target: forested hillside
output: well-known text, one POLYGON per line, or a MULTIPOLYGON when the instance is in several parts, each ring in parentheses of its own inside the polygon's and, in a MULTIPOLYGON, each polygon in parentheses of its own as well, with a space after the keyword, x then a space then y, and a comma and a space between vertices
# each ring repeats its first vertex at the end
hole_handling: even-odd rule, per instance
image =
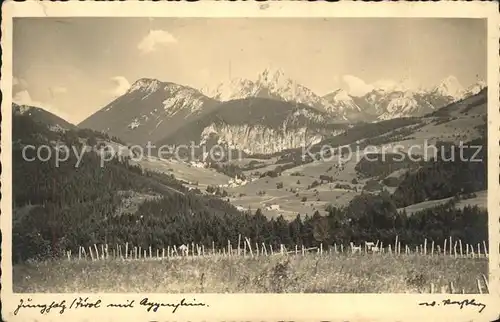
POLYGON ((393 195, 393 199, 398 207, 402 207, 428 200, 442 199, 460 194, 465 194, 487 189, 487 138, 483 137, 472 141, 464 143, 463 153, 461 158, 459 147, 455 146, 443 146, 443 152, 439 151, 439 156, 431 161, 425 163, 417 172, 407 173, 393 195))

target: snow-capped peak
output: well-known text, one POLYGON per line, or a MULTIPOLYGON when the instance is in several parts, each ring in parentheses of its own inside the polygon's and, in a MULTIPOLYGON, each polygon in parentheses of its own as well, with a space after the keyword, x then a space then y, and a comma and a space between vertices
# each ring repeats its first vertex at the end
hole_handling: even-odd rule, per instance
POLYGON ((483 89, 487 86, 486 82, 482 80, 478 80, 478 81, 468 87, 465 91, 464 96, 476 95, 477 94, 483 89))
POLYGON ((233 78, 227 83, 220 83, 214 87, 206 86, 201 89, 201 93, 209 97, 222 101, 228 101, 228 100, 244 98, 255 95, 256 88, 255 83, 251 81, 246 79, 237 78, 233 78))
POLYGON ((132 84, 128 91, 129 93, 135 91, 139 90, 143 92, 146 92, 150 93, 156 91, 161 85, 161 81, 157 80, 158 79, 146 78, 141 78, 132 84))
POLYGON ((271 97, 280 99, 284 101, 302 103, 312 107, 323 108, 327 109, 332 107, 319 96, 306 87, 287 77, 281 68, 265 68, 262 72, 258 73, 255 78, 251 80, 245 79, 234 79, 229 82, 223 83, 217 86, 212 90, 205 88, 201 91, 211 97, 223 101, 234 99, 259 96, 264 97, 271 97))
POLYGON ((341 114, 348 113, 353 111, 358 112, 362 110, 354 101, 347 91, 343 89, 338 89, 326 95, 323 98, 332 105, 328 110, 333 113, 341 114))
POLYGON ((448 96, 456 98, 458 98, 462 96, 464 89, 456 77, 451 75, 442 80, 439 85, 436 86, 435 89, 436 92, 443 96, 448 96))
POLYGON ((285 75, 285 74, 282 69, 278 68, 274 68, 268 67, 269 68, 265 68, 262 72, 258 74, 257 78, 257 82, 261 83, 262 84, 276 84, 283 83, 289 81, 285 75))
POLYGON ((340 89, 336 91, 333 98, 335 102, 341 102, 352 101, 352 99, 350 95, 345 90, 341 89, 340 89))

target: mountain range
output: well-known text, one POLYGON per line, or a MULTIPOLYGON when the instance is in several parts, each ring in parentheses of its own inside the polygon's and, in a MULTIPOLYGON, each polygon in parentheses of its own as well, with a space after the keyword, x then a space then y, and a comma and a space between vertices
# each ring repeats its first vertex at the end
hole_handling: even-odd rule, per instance
POLYGON ((346 121, 367 120, 372 121, 378 119, 382 120, 401 117, 420 116, 460 99, 477 93, 486 85, 484 81, 479 81, 464 89, 455 76, 450 76, 441 81, 438 85, 423 89, 413 90, 401 83, 396 83, 391 86, 379 86, 362 96, 354 96, 342 89, 337 89, 323 96, 318 95, 308 88, 287 77, 281 69, 266 69, 253 80, 243 79, 233 79, 227 83, 221 83, 212 88, 206 87, 201 89, 201 92, 208 96, 221 101, 250 97, 267 97, 285 101, 302 103, 325 111, 330 114, 339 121, 346 121))
POLYGON ((289 77, 280 69, 265 69, 253 79, 233 79, 227 83, 222 83, 212 88, 206 87, 200 89, 150 78, 139 79, 122 95, 83 121, 78 126, 108 133, 130 143, 138 144, 171 142, 184 144, 189 142, 204 143, 210 137, 249 153, 258 153, 255 146, 268 146, 270 142, 278 142, 272 147, 264 147, 262 153, 272 153, 283 149, 294 148, 320 140, 326 135, 332 135, 342 128, 341 124, 349 125, 358 122, 373 122, 398 118, 422 116, 449 104, 479 92, 486 84, 480 80, 465 89, 454 76, 448 77, 437 85, 429 88, 410 89, 402 83, 377 87, 362 96, 353 96, 343 89, 336 89, 326 95, 320 96, 307 87, 289 77))

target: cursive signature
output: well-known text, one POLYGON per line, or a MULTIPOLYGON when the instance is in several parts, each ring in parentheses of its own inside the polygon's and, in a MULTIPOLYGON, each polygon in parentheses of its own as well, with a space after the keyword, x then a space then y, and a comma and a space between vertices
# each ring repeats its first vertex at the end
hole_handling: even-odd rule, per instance
POLYGON ((482 303, 476 302, 475 298, 471 300, 467 299, 459 301, 455 301, 448 299, 446 299, 439 303, 435 301, 429 302, 422 302, 417 305, 422 306, 429 306, 431 307, 440 306, 455 305, 462 309, 467 306, 475 306, 480 308, 478 313, 481 313, 486 307, 486 305, 482 303))
MULTIPOLYGON (((163 303, 151 301, 147 298, 145 298, 140 301, 140 305, 142 306, 146 306, 149 313, 152 309, 152 311, 155 312, 161 307, 172 307, 173 309, 172 313, 175 313, 179 307, 187 306, 190 307, 207 307, 209 306, 203 303, 192 303, 187 302, 184 298, 180 301, 177 303, 163 303)), ((193 300, 193 302, 197 301, 193 300)))
POLYGON ((67 309, 90 308, 100 308, 101 299, 94 302, 88 302, 89 297, 84 298, 78 297, 80 298, 75 298, 68 306, 66 300, 58 301, 60 302, 53 301, 49 304, 45 303, 33 303, 32 299, 28 298, 27 300, 21 299, 16 309, 13 313, 16 315, 18 314, 21 308, 40 309, 40 314, 48 314, 53 309, 59 309, 58 313, 63 314, 67 309))

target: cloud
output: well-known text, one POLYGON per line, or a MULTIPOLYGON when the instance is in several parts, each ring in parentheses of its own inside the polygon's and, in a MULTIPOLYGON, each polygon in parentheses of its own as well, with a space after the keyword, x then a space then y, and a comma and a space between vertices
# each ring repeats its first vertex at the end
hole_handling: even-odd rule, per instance
POLYGON ((380 79, 373 83, 374 87, 378 89, 389 90, 391 90, 397 86, 397 82, 394 81, 389 79, 380 79))
POLYGON ((40 102, 32 100, 30 93, 26 90, 21 90, 15 94, 12 100, 15 103, 19 105, 26 105, 38 107, 43 107, 48 104, 44 104, 40 102))
POLYGON ((68 114, 51 105, 50 103, 33 100, 28 90, 21 90, 15 94, 12 100, 15 103, 19 105, 26 105, 41 108, 47 111, 60 117, 69 122, 72 122, 72 117, 68 114))
POLYGON ((148 34, 140 41, 138 45, 138 49, 143 53, 148 53, 152 52, 156 49, 158 45, 166 45, 170 44, 177 43, 177 39, 170 33, 164 30, 150 30, 148 34))
POLYGON ((131 86, 129 82, 125 77, 121 76, 115 76, 111 78, 111 79, 115 85, 115 87, 110 91, 112 95, 116 96, 117 97, 122 95, 125 94, 130 87, 131 86))
POLYGON ((408 77, 406 77, 399 81, 396 81, 388 79, 380 79, 373 83, 374 87, 378 89, 382 89, 388 91, 393 91, 397 90, 401 91, 405 91, 409 89, 415 89, 419 87, 414 83, 412 79, 408 77))
POLYGON ((54 87, 49 87, 49 94, 51 98, 53 98, 58 95, 67 93, 67 89, 66 87, 58 86, 52 86, 54 87))
POLYGON ((347 90, 348 91, 350 95, 357 96, 362 96, 371 91, 374 89, 373 85, 368 84, 361 79, 355 76, 351 75, 344 75, 342 78, 342 82, 347 85, 346 91, 347 90))
POLYGON ((13 87, 17 86, 22 88, 26 88, 28 86, 27 81, 21 78, 13 77, 12 85, 13 87))

